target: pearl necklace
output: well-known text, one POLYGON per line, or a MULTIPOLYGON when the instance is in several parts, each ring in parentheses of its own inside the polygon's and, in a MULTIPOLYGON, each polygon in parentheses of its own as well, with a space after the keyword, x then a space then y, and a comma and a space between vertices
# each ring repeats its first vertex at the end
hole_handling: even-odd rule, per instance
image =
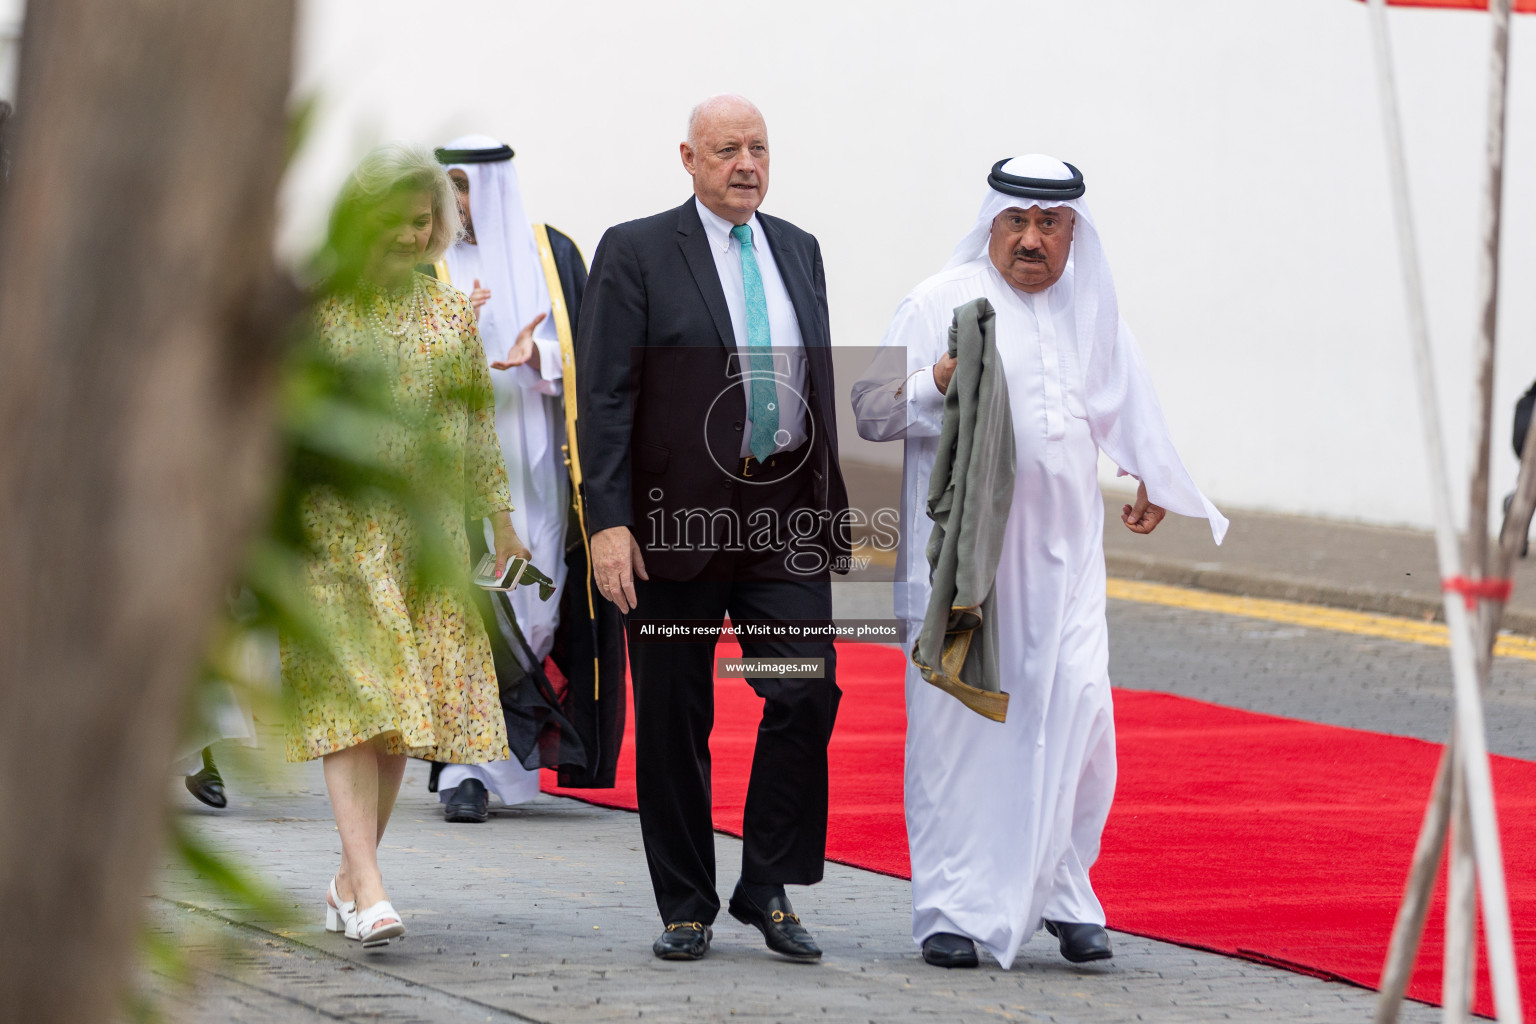
POLYGON ((411 293, 406 300, 405 318, 397 330, 385 327, 383 321, 378 312, 378 300, 386 295, 381 289, 372 289, 364 293, 366 298, 366 317, 377 333, 386 335, 398 339, 405 335, 413 323, 419 319, 421 323, 425 324, 425 307, 422 288, 419 281, 413 281, 411 293))
MULTIPOLYGON (((366 304, 365 317, 378 340, 381 335, 395 339, 394 368, 389 378, 391 399, 398 419, 404 414, 398 392, 399 378, 404 361, 403 354, 408 342, 407 335, 413 323, 419 323, 424 334, 426 322, 425 300, 422 288, 418 280, 413 282, 412 292, 406 301, 405 317, 398 329, 387 328, 378 312, 378 299, 383 293, 377 290, 366 293, 364 300, 366 304)), ((436 380, 435 367, 431 366, 429 353, 429 374, 426 408, 429 412, 435 402, 436 380)), ((386 347, 380 339, 380 349, 386 347)))

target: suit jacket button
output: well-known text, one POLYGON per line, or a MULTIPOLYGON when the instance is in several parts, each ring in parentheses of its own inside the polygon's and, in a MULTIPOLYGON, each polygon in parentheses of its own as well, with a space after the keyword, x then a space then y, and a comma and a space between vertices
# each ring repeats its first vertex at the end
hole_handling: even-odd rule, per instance
POLYGON ((737 421, 733 424, 735 431, 740 431, 744 429, 744 425, 742 421, 737 421))

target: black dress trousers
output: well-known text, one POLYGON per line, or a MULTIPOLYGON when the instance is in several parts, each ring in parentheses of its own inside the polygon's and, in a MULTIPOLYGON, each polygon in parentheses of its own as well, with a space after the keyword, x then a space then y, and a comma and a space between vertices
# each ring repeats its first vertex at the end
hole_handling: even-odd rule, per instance
MULTIPOLYGON (((635 580, 638 606, 629 616, 630 655, 634 692, 637 793, 644 847, 662 921, 714 922, 721 905, 716 888, 709 739, 714 719, 714 637, 704 641, 643 640, 638 631, 644 623, 683 620, 720 622, 728 615, 733 624, 797 621, 831 622, 830 577, 826 570, 809 576, 786 570, 786 549, 731 550, 722 546, 695 580, 635 580)), ((828 747, 841 694, 835 682, 835 649, 830 639, 796 640, 739 638, 746 658, 823 658, 825 670, 821 679, 765 677, 744 680, 764 699, 744 812, 742 877, 758 883, 813 884, 823 878, 828 811, 828 747)), ((771 484, 737 488, 736 509, 745 491, 752 510, 771 506, 784 518, 807 503, 808 474, 800 473, 771 484)))

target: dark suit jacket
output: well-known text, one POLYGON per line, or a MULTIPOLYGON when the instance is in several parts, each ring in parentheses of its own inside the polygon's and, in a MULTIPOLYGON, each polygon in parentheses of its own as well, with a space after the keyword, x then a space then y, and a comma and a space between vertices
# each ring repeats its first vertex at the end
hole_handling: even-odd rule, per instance
MULTIPOLYGON (((648 572, 653 578, 687 580, 698 574, 713 553, 709 546, 655 545, 657 523, 671 531, 678 511, 729 509, 737 499, 744 514, 750 513, 762 490, 736 477, 746 408, 735 344, 729 310, 694 198, 676 209, 608 229, 596 250, 580 314, 577 344, 578 434, 586 485, 587 521, 590 531, 628 525, 642 546, 648 572)), ((848 501, 838 462, 830 336, 823 265, 817 239, 786 221, 757 213, 797 316, 808 366, 808 408, 812 450, 800 472, 811 474, 812 506, 826 527, 816 541, 833 561, 849 552, 842 520, 848 501)))

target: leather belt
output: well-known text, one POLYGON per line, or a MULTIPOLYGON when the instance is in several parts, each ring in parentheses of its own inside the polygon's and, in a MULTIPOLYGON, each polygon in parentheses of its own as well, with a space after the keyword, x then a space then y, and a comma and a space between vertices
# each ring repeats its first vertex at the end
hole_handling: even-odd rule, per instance
POLYGON ((739 477, 748 479, 768 475, 774 470, 780 467, 788 468, 792 465, 798 465, 808 443, 807 441, 798 448, 774 453, 765 460, 761 461, 754 456, 741 457, 738 472, 739 477))

